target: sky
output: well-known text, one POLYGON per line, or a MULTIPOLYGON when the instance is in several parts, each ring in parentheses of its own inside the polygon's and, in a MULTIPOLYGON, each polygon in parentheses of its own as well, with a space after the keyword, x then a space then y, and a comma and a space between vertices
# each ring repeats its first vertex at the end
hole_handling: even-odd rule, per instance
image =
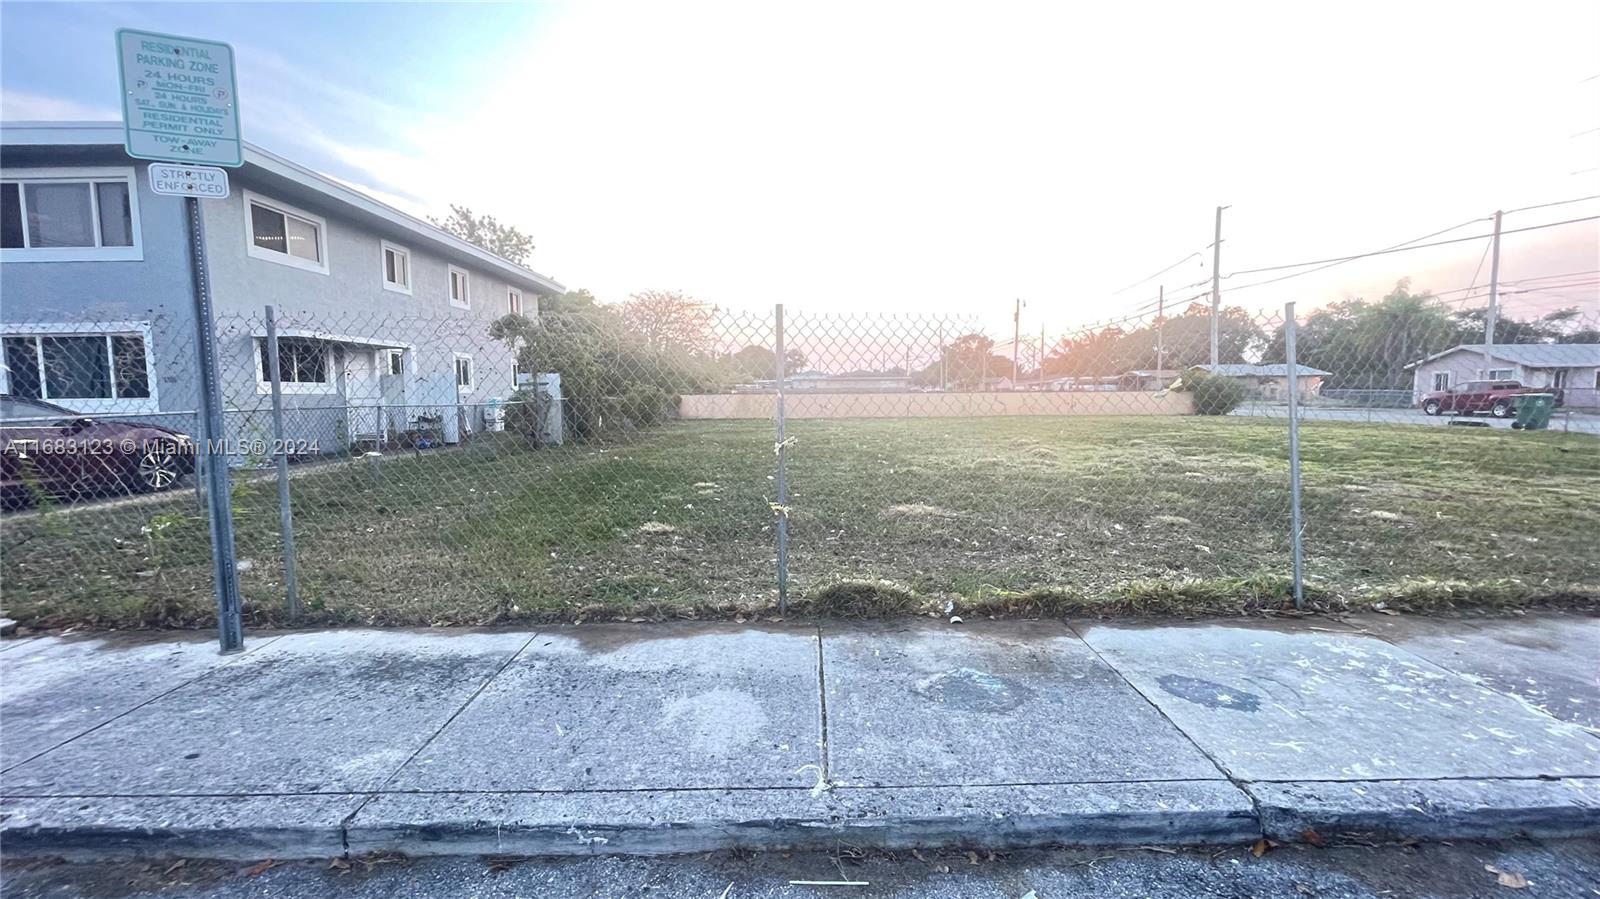
MULTIPOLYGON (((1600 194, 1600 3, 1584 2, 1259 4, 762 3, 372 4, 34 4, 0 3, 0 116, 8 120, 118 118, 113 31, 133 27, 226 41, 235 47, 244 137, 414 214, 440 213, 456 202, 515 224, 535 237, 530 267, 611 301, 643 289, 674 289, 726 308, 763 309, 777 302, 812 312, 959 313, 1005 329, 1020 298, 1024 332, 1056 331, 1146 310, 1162 284, 1181 303, 1209 279, 1214 208, 1223 204, 1222 301, 1261 311, 1383 295, 1401 276, 1460 305, 1474 305, 1489 276, 1483 239, 1360 260, 1263 286, 1245 286, 1303 268, 1248 275, 1247 270, 1367 252, 1459 225, 1434 240, 1487 235, 1492 213, 1600 194)), ((1507 313, 1529 315, 1572 304, 1600 317, 1600 223, 1589 221, 1506 235, 1500 261, 1507 313)), ((1506 230, 1600 215, 1600 198, 1506 214, 1506 230)))

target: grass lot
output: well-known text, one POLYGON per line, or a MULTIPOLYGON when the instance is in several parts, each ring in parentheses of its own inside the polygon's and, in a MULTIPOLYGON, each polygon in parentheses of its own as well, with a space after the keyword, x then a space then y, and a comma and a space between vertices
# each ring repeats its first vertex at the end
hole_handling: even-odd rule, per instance
MULTIPOLYGON (((844 614, 941 608, 949 601, 964 611, 1212 612, 1278 605, 1286 594, 1290 564, 1285 423, 1237 418, 1020 418, 802 422, 791 425, 792 577, 801 611, 844 614)), ((532 450, 501 442, 384 460, 377 476, 364 460, 298 472, 292 482, 304 620, 317 623, 470 624, 557 619, 760 612, 775 602, 771 427, 760 422, 697 422, 668 425, 620 446, 532 450)), ((1317 422, 1303 427, 1308 585, 1318 604, 1384 601, 1404 607, 1595 600, 1600 594, 1600 439, 1577 435, 1317 422)), ((213 618, 206 526, 190 490, 152 501, 8 517, 0 547, 6 614, 32 626, 205 625, 213 618)), ((255 624, 283 622, 282 572, 273 481, 259 478, 236 487, 237 528, 248 617, 255 624)))

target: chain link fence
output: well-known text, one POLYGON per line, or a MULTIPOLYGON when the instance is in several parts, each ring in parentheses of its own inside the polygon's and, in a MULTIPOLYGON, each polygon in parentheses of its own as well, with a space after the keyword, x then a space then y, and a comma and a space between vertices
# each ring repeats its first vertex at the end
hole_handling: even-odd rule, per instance
POLYGON ((672 302, 610 306, 565 297, 544 310, 500 318, 226 311, 216 321, 225 433, 201 434, 193 319, 154 312, 136 321, 5 322, 5 504, 0 551, 7 614, 34 625, 202 625, 214 620, 210 540, 199 466, 227 465, 241 590, 248 622, 418 625, 768 613, 788 607, 853 614, 1041 609, 1221 609, 1283 606, 1297 597, 1295 535, 1303 537, 1303 598, 1314 604, 1593 595, 1600 578, 1592 537, 1600 531, 1599 321, 1577 314, 1533 321, 1504 317, 1494 346, 1483 347, 1481 322, 1425 302, 1379 312, 1342 304, 1297 316, 1194 304, 1059 335, 992 334, 980 321, 953 316, 740 312, 672 302))

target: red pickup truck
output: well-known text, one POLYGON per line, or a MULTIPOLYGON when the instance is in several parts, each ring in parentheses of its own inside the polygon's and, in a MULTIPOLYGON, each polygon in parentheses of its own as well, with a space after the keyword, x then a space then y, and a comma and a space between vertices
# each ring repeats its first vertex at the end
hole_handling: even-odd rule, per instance
POLYGON ((1515 397, 1523 394, 1552 392, 1556 394, 1555 404, 1560 406, 1562 397, 1560 389, 1527 387, 1516 381, 1500 381, 1479 380, 1464 382, 1447 390, 1427 393, 1421 399, 1420 407, 1427 415, 1438 415, 1448 412, 1458 414, 1488 413, 1498 418, 1506 418, 1515 413, 1515 397))

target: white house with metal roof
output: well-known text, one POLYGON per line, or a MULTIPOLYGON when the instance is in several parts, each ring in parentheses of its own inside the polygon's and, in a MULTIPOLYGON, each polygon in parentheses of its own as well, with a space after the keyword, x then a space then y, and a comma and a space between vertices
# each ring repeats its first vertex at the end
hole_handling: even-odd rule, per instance
MULTIPOLYGON (((226 404, 237 409, 263 409, 270 387, 263 357, 265 305, 274 305, 280 320, 280 373, 287 401, 303 422, 316 418, 320 433, 349 444, 364 436, 381 438, 415 425, 419 417, 446 418, 445 431, 474 426, 485 399, 508 396, 518 385, 511 348, 489 337, 489 324, 510 312, 537 316, 538 297, 563 293, 563 285, 280 156, 247 142, 242 167, 230 171, 231 196, 202 202, 226 404)), ((145 162, 125 155, 120 123, 0 123, 0 392, 42 399, 88 414, 158 416, 174 427, 192 431, 198 393, 190 259, 181 198, 152 193, 145 162)))
MULTIPOLYGON (((1234 378, 1244 381, 1251 387, 1252 395, 1260 399, 1286 400, 1291 379, 1287 363, 1223 363, 1219 364, 1203 364, 1192 367, 1205 370, 1213 374, 1234 378)), ((1320 392, 1325 378, 1329 376, 1330 372, 1297 363, 1293 380, 1301 398, 1308 399, 1317 396, 1320 392)))
POLYGON ((1490 345, 1459 345, 1407 365, 1413 372, 1413 400, 1418 401, 1426 393, 1451 389, 1465 382, 1478 380, 1517 381, 1526 386, 1561 389, 1567 408, 1600 408, 1600 344, 1494 344, 1490 345))

